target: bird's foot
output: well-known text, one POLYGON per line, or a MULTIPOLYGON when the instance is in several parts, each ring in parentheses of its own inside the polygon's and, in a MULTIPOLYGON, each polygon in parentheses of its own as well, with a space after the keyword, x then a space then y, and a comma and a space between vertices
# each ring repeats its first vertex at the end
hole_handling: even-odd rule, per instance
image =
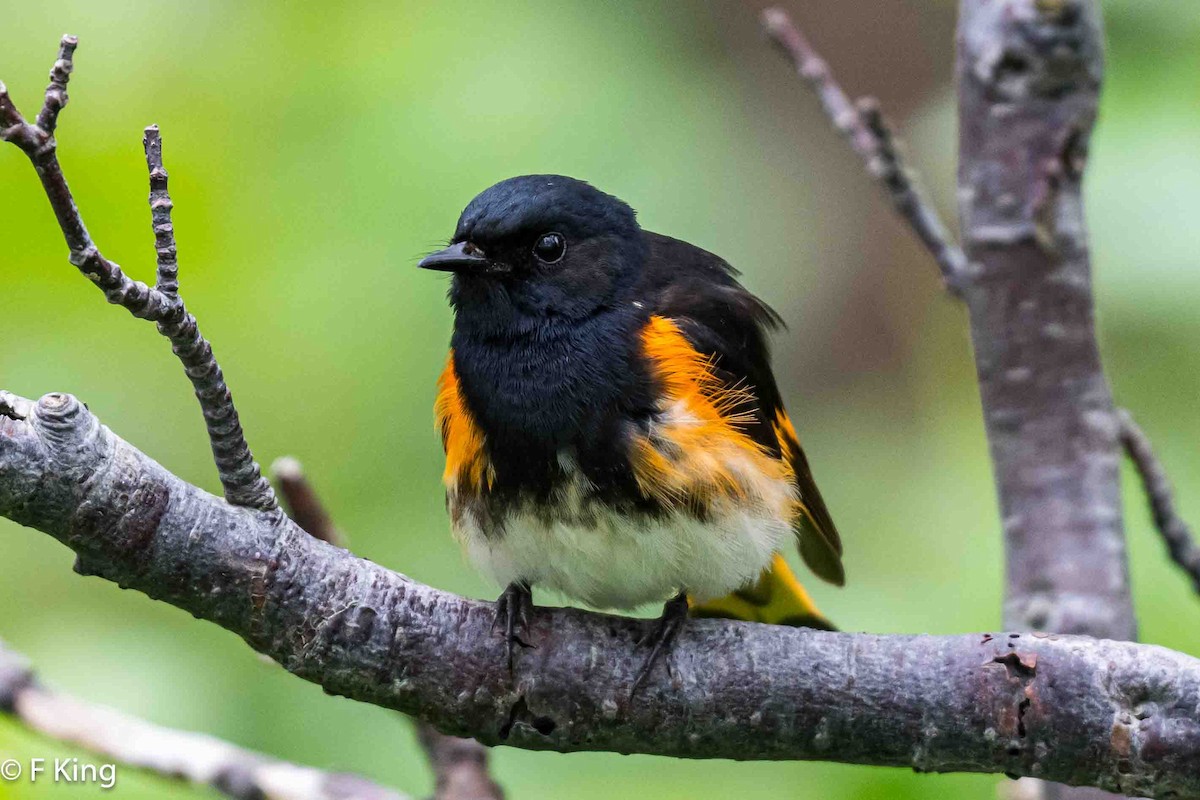
POLYGON ((686 592, 682 592, 665 604, 661 615, 638 641, 639 645, 652 647, 651 652, 641 667, 630 691, 631 697, 650 674, 658 660, 669 648, 678 634, 688 616, 689 607, 686 592))
POLYGON ((510 583, 497 600, 497 609, 492 628, 493 633, 503 632, 507 649, 507 663, 509 671, 513 671, 516 647, 527 648, 533 647, 526 639, 529 623, 529 614, 533 607, 531 590, 528 585, 521 583, 510 583))

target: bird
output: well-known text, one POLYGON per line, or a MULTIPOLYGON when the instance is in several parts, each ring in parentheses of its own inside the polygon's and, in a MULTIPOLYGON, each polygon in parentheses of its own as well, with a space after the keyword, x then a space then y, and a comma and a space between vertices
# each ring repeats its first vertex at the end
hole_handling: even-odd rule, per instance
POLYGON ((624 611, 663 601, 663 611, 640 640, 650 651, 632 685, 641 685, 690 616, 725 617, 830 628, 781 555, 793 541, 811 572, 834 585, 844 585, 841 538, 815 482, 771 368, 768 335, 783 324, 777 313, 738 282, 740 273, 722 258, 689 243, 643 229, 629 204, 578 179, 548 174, 508 178, 479 193, 462 211, 448 246, 422 258, 418 267, 452 273, 447 297, 454 314, 449 356, 437 384, 435 419, 445 452, 444 485, 452 532, 469 562, 504 589, 497 603, 494 632, 505 637, 509 670, 527 641, 533 588, 547 589, 592 608, 624 611))

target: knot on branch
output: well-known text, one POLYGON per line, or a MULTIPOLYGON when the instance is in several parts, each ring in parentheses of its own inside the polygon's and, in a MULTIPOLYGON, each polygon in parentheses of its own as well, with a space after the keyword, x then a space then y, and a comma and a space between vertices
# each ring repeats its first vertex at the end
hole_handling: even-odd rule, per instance
POLYGON ((48 443, 59 445, 80 438, 91 427, 85 423, 96 420, 81 402, 71 394, 51 393, 44 396, 35 404, 31 419, 38 431, 48 443))

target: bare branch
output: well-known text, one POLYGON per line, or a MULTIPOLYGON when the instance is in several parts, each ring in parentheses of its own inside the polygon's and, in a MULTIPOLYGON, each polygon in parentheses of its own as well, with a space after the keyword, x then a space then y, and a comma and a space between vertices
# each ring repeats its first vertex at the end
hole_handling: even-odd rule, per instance
MULTIPOLYGON (((413 719, 418 738, 434 771, 436 785, 435 800, 503 800, 503 790, 490 778, 488 748, 473 740, 442 734, 426 722, 413 719)), ((344 546, 344 538, 335 526, 316 492, 305 476, 302 466, 296 459, 284 457, 276 460, 271 469, 291 518, 301 528, 316 538, 339 547, 344 546)))
POLYGON ((32 161, 70 249, 69 260, 101 289, 109 302, 126 308, 133 316, 157 323, 159 331, 169 339, 193 387, 203 413, 217 469, 227 499, 232 503, 270 511, 278 507, 272 488, 260 472, 247 443, 230 391, 210 346, 177 293, 174 234, 170 219, 171 202, 167 190, 167 173, 162 163, 161 142, 156 125, 147 129, 144 142, 151 181, 151 204, 158 254, 158 288, 128 278, 117 264, 105 258, 91 239, 58 162, 53 134, 59 111, 67 101, 66 84, 73 67, 72 57, 77 43, 76 37, 64 36, 44 105, 35 126, 26 122, 0 82, 0 138, 18 146, 32 161))
POLYGON ((128 766, 153 771, 165 777, 212 787, 234 799, 269 798, 276 800, 405 800, 404 796, 355 775, 328 772, 283 762, 205 735, 164 728, 120 712, 64 695, 46 688, 38 682, 26 661, 0 641, 0 713, 10 714, 38 733, 79 747, 128 766))
POLYGON ((512 674, 505 667, 505 642, 492 634, 494 604, 467 600, 433 589, 311 537, 285 517, 231 506, 182 481, 106 429, 75 397, 52 394, 33 404, 6 396, 0 422, 0 514, 55 537, 78 553, 78 569, 144 592, 239 634, 254 648, 330 692, 415 715, 446 733, 531 749, 637 752, 690 758, 813 759, 947 771, 1004 772, 1159 797, 1200 795, 1200 660, 1149 645, 1040 634, 913 636, 834 633, 716 620, 696 620, 685 629, 664 664, 631 701, 630 688, 645 654, 637 643, 648 621, 563 609, 538 608, 529 621, 535 648, 520 651, 512 674))
POLYGON ((1200 549, 1189 526, 1178 513, 1170 480, 1149 439, 1127 410, 1122 409, 1117 412, 1121 427, 1121 440, 1126 453, 1135 466, 1142 482, 1149 504, 1155 526, 1166 544, 1171 558, 1191 579, 1196 590, 1200 593, 1200 549))
POLYGON ((1119 427, 1095 338, 1093 293, 1081 188, 1103 69, 1099 8, 1093 0, 964 0, 960 19, 958 76, 960 93, 960 191, 963 234, 968 253, 981 270, 981 278, 966 287, 982 402, 1002 509, 1007 555, 1006 625, 1133 640, 1136 632, 1127 573, 1119 480, 1119 427))
MULTIPOLYGON (((1133 641, 1137 632, 1129 585, 1119 481, 1119 426, 1095 337, 1089 249, 1081 189, 1103 72, 1103 37, 1097 0, 961 0, 958 30, 959 145, 959 195, 964 245, 980 276, 963 290, 970 316, 985 423, 995 469, 1006 547, 1005 625, 1017 629, 1040 629, 1133 641)), ((1094 794, 1045 786, 1045 797, 1084 799, 1094 794)))
POLYGON ((834 78, 827 64, 814 49, 785 11, 779 8, 769 8, 762 13, 762 24, 772 40, 793 63, 800 76, 809 82, 834 126, 865 162, 869 171, 884 187, 897 211, 910 225, 937 262, 946 288, 955 296, 961 293, 961 284, 971 276, 970 262, 949 233, 932 203, 921 192, 911 171, 905 166, 893 135, 882 116, 878 100, 865 97, 853 103, 834 78))

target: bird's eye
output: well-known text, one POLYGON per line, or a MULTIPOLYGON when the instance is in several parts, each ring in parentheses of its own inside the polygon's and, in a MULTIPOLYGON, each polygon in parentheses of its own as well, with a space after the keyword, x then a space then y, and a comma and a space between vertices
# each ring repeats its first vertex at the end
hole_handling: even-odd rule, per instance
POLYGON ((538 259, 545 263, 555 263, 562 259, 565 253, 566 245, 564 237, 555 231, 541 235, 534 244, 533 253, 538 259))

